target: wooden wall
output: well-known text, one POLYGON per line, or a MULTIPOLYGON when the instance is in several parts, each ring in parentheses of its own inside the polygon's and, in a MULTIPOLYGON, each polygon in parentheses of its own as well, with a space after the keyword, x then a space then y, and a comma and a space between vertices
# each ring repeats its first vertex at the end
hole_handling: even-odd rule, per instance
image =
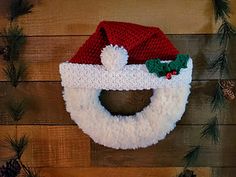
MULTIPOLYGON (((182 158, 189 146, 198 144, 201 126, 212 116, 209 103, 216 81, 217 75, 211 75, 207 70, 207 64, 210 56, 214 55, 217 45, 211 42, 218 25, 215 24, 212 4, 212 0, 164 0, 149 0, 145 1, 137 0, 67 0, 34 0, 35 6, 32 14, 23 17, 18 21, 23 27, 28 37, 28 41, 24 53, 21 57, 28 65, 28 78, 14 90, 5 79, 1 72, 0 77, 0 139, 6 134, 30 135, 30 144, 23 158, 24 162, 33 167, 38 168, 44 177, 90 177, 95 176, 100 177, 139 177, 144 176, 175 177, 183 165, 182 158), (58 68, 59 63, 64 61, 71 57, 95 29, 100 20, 110 20, 130 22, 153 26, 158 26, 166 33, 168 37, 181 52, 191 54, 194 64, 192 91, 186 112, 174 131, 158 144, 144 149, 134 150, 116 150, 96 144, 73 123, 65 109, 61 94, 62 90, 58 68), (4 108, 4 103, 11 94, 24 95, 29 105, 28 110, 16 128, 4 108)), ((219 177, 234 177, 236 170, 236 108, 236 103, 232 102, 221 114, 220 125, 221 139, 219 144, 214 146, 209 142, 205 143, 201 154, 195 165, 195 170, 199 177, 208 177, 212 175, 219 177)), ((0 0, 0 28, 4 27, 9 23, 6 19, 6 9, 9 0, 0 0)), ((230 52, 232 68, 231 79, 236 79, 236 53, 235 49, 236 43, 234 39, 230 52)), ((117 92, 107 101, 109 105, 114 105, 114 110, 121 105, 115 100, 117 92)), ((10 154, 0 147, 0 159, 4 159, 10 154)), ((131 109, 128 104, 127 97, 123 96, 120 101, 127 107, 131 109)), ((233 14, 236 7, 236 0, 231 0, 233 14)), ((236 14, 231 17, 232 23, 236 24, 236 14)), ((1 59, 0 64, 1 68, 5 65, 1 59)), ((134 105, 134 110, 139 105, 134 105)))

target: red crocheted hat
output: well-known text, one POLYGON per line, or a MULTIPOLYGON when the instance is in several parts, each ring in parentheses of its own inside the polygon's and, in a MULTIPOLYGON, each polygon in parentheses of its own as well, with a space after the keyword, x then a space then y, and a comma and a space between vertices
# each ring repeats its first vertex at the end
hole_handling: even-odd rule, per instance
POLYGON ((83 45, 72 59, 68 61, 72 63, 85 64, 102 64, 101 61, 100 55, 103 48, 108 45, 111 44, 124 47, 128 51, 129 57, 128 64, 143 64, 146 60, 158 58, 162 60, 174 60, 179 52, 172 44, 165 35, 159 28, 153 27, 147 27, 135 24, 120 22, 102 21, 98 26, 96 30, 83 45))

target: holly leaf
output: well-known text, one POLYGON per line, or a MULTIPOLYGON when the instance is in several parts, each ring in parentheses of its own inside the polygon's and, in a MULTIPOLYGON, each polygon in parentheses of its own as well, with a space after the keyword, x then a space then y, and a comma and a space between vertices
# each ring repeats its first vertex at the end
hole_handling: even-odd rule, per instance
POLYGON ((170 63, 163 62, 162 63, 160 59, 151 59, 146 61, 146 63, 145 63, 147 68, 150 73, 155 73, 158 77, 165 76, 166 76, 166 74, 170 72, 175 71, 176 71, 178 75, 182 67, 183 68, 187 68, 187 62, 189 58, 189 56, 188 55, 184 55, 178 54, 176 60, 169 62, 170 63))
POLYGON ((171 62, 168 64, 170 69, 172 70, 176 70, 178 66, 176 63, 177 62, 171 62))
POLYGON ((155 64, 153 59, 149 60, 147 60, 146 63, 145 63, 147 68, 150 73, 155 73, 156 68, 155 70, 155 64))

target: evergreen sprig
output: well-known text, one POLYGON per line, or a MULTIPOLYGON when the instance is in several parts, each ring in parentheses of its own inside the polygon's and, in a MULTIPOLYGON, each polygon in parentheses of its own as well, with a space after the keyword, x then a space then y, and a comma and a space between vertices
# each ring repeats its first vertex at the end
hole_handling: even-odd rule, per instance
POLYGON ((9 62, 11 63, 7 63, 6 68, 3 68, 3 71, 5 75, 7 80, 11 82, 12 86, 17 87, 21 80, 25 77, 26 73, 26 67, 23 63, 19 63, 17 66, 12 63, 14 62, 9 62))
POLYGON ((10 7, 10 19, 11 21, 15 20, 20 16, 31 13, 32 12, 33 4, 32 4, 27 0, 12 0, 10 7))
POLYGON ((23 46, 26 42, 26 37, 23 32, 23 29, 17 25, 10 25, 10 27, 4 29, 2 33, 1 31, 1 36, 3 36, 3 39, 5 44, 5 48, 8 48, 7 52, 5 55, 5 60, 10 61, 18 60, 19 55, 19 51, 21 50, 23 46))
POLYGON ((230 13, 231 9, 230 11, 229 1, 227 0, 213 0, 214 7, 215 11, 215 19, 216 21, 220 19, 225 19, 227 16, 228 18, 230 13))
POLYGON ((29 167, 25 166, 23 168, 26 174, 26 177, 39 177, 39 172, 29 167))
POLYGON ((39 177, 39 172, 27 166, 21 161, 21 157, 28 144, 28 138, 24 135, 18 139, 17 138, 7 137, 5 140, 5 141, 15 153, 15 155, 10 159, 3 164, 0 168, 0 177, 17 177, 23 169, 26 177, 39 177))
POLYGON ((217 144, 219 140, 220 136, 219 126, 218 124, 218 120, 216 116, 212 118, 207 122, 207 124, 202 127, 201 136, 201 138, 209 138, 211 139, 213 143, 217 144))
POLYGON ((7 104, 7 108, 10 115, 13 120, 17 122, 22 118, 22 116, 25 112, 25 104, 24 100, 20 100, 22 101, 12 101, 7 104))
POLYGON ((20 159, 22 155, 28 144, 28 139, 26 135, 24 135, 18 139, 10 137, 8 137, 7 136, 6 141, 10 146, 10 147, 15 153, 15 157, 18 159, 20 159))
MULTIPOLYGON (((216 86, 216 90, 214 94, 213 98, 211 102, 212 110, 212 112, 215 112, 223 107, 225 98, 224 99, 224 94, 220 82, 224 73, 228 74, 229 70, 228 55, 228 47, 230 39, 236 34, 236 30, 234 26, 228 21, 231 12, 230 7, 229 0, 213 0, 214 7, 215 13, 215 20, 217 21, 221 21, 221 24, 218 30, 218 34, 217 35, 220 40, 219 39, 220 48, 221 46, 221 51, 216 57, 211 60, 212 61, 209 65, 209 70, 214 73, 218 71, 219 71, 220 77, 219 75, 219 80, 216 86)), ((207 124, 202 127, 201 134, 201 138, 203 138, 207 137, 211 138, 214 143, 216 143, 219 141, 220 135, 219 131, 218 120, 216 116, 208 120, 207 124)), ((201 147, 202 146, 198 145, 190 149, 186 155, 184 157, 186 164, 185 168, 195 161, 197 160, 201 147)), ((180 175, 179 177, 185 177, 184 174, 184 170, 180 175)))
MULTIPOLYGON (((3 70, 5 75, 7 79, 11 82, 12 86, 16 87, 25 75, 26 73, 26 67, 23 62, 16 61, 19 59, 19 55, 26 41, 26 37, 23 32, 23 29, 14 23, 12 22, 19 17, 26 14, 31 13, 33 6, 28 0, 12 0, 9 9, 9 15, 10 25, 6 28, 0 33, 1 39, 3 39, 4 46, 0 46, 0 55, 2 55, 4 60, 6 60, 6 64, 3 70)), ((32 169, 24 165, 21 160, 21 157, 26 148, 28 144, 28 139, 25 135, 18 138, 13 138, 9 137, 5 139, 6 142, 9 146, 15 153, 14 157, 7 161, 4 165, 0 167, 0 177, 15 177, 19 175, 21 170, 25 170, 24 171, 27 177, 38 177, 38 173, 37 173, 32 169)), ((24 101, 20 101, 16 102, 12 102, 7 105, 8 111, 12 118, 16 122, 20 120, 25 111, 25 106, 24 101)))
POLYGON ((215 92, 211 102, 212 110, 213 111, 220 110, 224 105, 225 99, 224 94, 222 90, 222 88, 220 84, 220 81, 217 82, 219 83, 217 83, 215 92))
POLYGON ((224 50, 219 53, 221 54, 219 54, 213 58, 211 63, 209 65, 208 69, 213 73, 215 73, 219 71, 220 77, 221 79, 223 75, 224 74, 228 74, 229 70, 228 57, 227 52, 228 51, 224 50))
POLYGON ((198 159, 198 157, 201 147, 200 145, 196 145, 198 146, 194 146, 185 154, 184 159, 185 163, 185 167, 187 167, 193 163, 198 159))
POLYGON ((218 31, 218 37, 220 38, 220 42, 221 46, 223 44, 227 45, 227 44, 232 37, 236 35, 236 30, 235 26, 234 26, 229 22, 227 20, 223 20, 223 22, 219 28, 218 31))

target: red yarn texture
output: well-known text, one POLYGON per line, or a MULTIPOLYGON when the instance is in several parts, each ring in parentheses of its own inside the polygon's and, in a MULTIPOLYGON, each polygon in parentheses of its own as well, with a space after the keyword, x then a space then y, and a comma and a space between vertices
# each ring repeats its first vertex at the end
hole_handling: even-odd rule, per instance
POLYGON ((159 58, 162 60, 174 60, 179 52, 172 44, 165 35, 159 28, 153 27, 147 27, 135 24, 119 22, 103 21, 98 25, 96 30, 82 46, 73 58, 68 61, 72 63, 87 64, 101 64, 100 54, 102 49, 107 45, 111 44, 115 45, 122 46, 127 50, 129 55, 128 64, 143 64, 146 60, 151 59, 159 58))

